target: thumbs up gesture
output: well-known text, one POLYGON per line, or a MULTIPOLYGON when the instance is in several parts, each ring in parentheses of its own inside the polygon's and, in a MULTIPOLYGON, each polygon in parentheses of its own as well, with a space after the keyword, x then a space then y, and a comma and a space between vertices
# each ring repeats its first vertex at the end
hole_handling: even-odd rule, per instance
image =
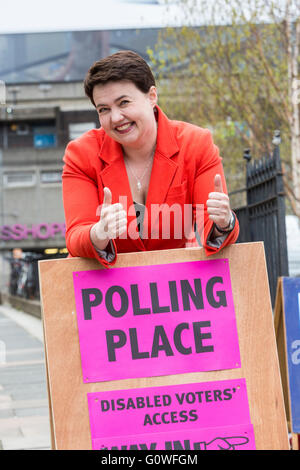
POLYGON ((105 249, 110 239, 113 239, 119 236, 126 231, 127 227, 127 213, 123 208, 122 204, 118 203, 112 204, 112 195, 110 190, 107 186, 104 189, 104 197, 100 212, 100 220, 92 227, 91 232, 91 239, 94 245, 99 249, 105 249))
POLYGON ((230 206, 229 198, 227 194, 223 192, 222 180, 220 175, 216 173, 214 180, 214 192, 209 193, 207 203, 207 211, 209 215, 209 219, 211 219, 221 230, 226 230, 230 223, 232 214, 230 206))

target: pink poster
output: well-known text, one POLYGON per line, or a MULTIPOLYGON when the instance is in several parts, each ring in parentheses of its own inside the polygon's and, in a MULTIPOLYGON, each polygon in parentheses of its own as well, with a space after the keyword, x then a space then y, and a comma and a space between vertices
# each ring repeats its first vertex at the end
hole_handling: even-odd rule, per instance
POLYGON ((250 423, 243 425, 214 428, 186 430, 172 432, 171 435, 164 433, 158 433, 142 435, 92 439, 92 446, 93 450, 166 450, 255 450, 255 444, 253 427, 250 423))
POLYGON ((125 450, 129 449, 148 450, 188 449, 192 450, 217 449, 255 449, 253 428, 251 424, 245 379, 236 379, 221 381, 178 385, 92 393, 88 393, 88 404, 90 420, 91 435, 94 449, 125 450))
POLYGON ((73 273, 77 317, 83 376, 84 383, 202 371, 241 368, 235 313, 232 294, 228 259, 213 260, 122 268, 106 270, 85 271, 73 273))

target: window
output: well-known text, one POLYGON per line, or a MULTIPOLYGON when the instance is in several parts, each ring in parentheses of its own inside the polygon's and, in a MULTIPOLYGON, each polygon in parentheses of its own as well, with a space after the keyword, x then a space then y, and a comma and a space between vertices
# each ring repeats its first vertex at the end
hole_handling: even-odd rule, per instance
POLYGON ((34 172, 27 172, 23 171, 25 172, 7 172, 3 174, 3 178, 4 186, 7 187, 18 187, 31 186, 35 185, 36 181, 36 176, 34 172))
POLYGON ((54 126, 35 126, 33 130, 33 139, 34 147, 37 148, 41 148, 54 147, 57 145, 56 138, 56 130, 54 126))
POLYGON ((95 122, 85 122, 83 123, 70 123, 69 126, 69 136, 70 140, 73 140, 80 136, 84 133, 96 127, 96 126, 95 122))
POLYGON ((28 135, 30 131, 29 125, 27 124, 18 124, 16 131, 17 135, 28 135))
POLYGON ((61 174, 62 174, 61 170, 49 170, 47 171, 42 171, 40 177, 40 179, 41 183, 46 184, 57 183, 61 183, 61 174))
POLYGON ((8 128, 9 134, 14 135, 28 135, 30 132, 30 128, 29 124, 25 123, 11 123, 8 128))

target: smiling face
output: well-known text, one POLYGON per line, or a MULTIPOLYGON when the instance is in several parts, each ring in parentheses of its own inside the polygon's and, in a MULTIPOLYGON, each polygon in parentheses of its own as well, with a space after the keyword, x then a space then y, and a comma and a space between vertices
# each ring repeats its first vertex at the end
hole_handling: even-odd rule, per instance
POLYGON ((125 81, 109 82, 104 85, 96 85, 93 90, 93 98, 98 114, 101 126, 106 133, 113 139, 118 142, 126 149, 126 147, 139 149, 148 144, 150 140, 156 139, 156 122, 154 114, 154 108, 157 102, 157 96, 156 89, 153 85, 147 93, 142 93, 132 81, 125 81))

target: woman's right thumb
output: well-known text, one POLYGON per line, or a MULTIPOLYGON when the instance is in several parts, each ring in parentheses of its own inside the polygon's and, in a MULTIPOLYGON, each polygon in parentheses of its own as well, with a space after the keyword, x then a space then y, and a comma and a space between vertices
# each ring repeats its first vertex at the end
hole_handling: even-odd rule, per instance
POLYGON ((106 205, 110 205, 112 201, 112 195, 110 189, 108 187, 104 187, 104 188, 103 192, 104 190, 103 206, 104 204, 106 205))

